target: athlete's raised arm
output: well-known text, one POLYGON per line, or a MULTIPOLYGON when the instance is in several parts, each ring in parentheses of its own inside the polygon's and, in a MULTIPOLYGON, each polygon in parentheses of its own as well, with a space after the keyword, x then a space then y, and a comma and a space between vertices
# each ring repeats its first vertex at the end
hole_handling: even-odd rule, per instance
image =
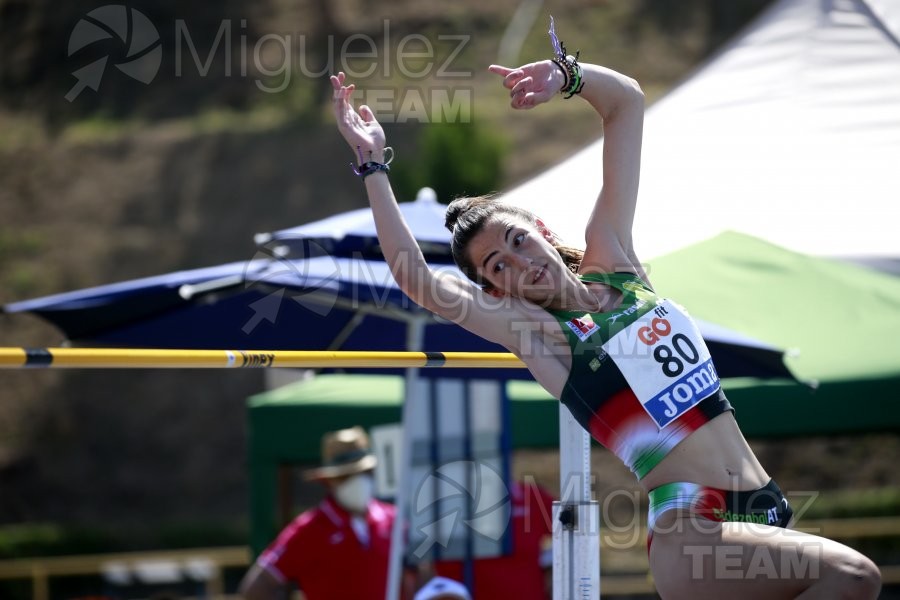
MULTIPOLYGON (((644 275, 633 249, 632 228, 638 190, 644 106, 644 94, 635 80, 605 67, 589 64, 577 65, 580 81, 573 81, 562 66, 573 64, 557 59, 532 63, 516 69, 495 65, 490 66, 490 71, 504 77, 504 86, 510 90, 511 106, 516 109, 529 109, 552 98, 571 84, 572 94, 577 94, 589 102, 603 120, 604 146, 602 161, 603 187, 587 223, 585 234, 586 249, 581 272, 631 270, 644 275)), ((563 196, 560 206, 566 205, 563 196)))
POLYGON ((511 329, 509 323, 517 315, 502 304, 505 300, 490 296, 470 281, 430 268, 398 207, 384 166, 385 156, 385 133, 368 106, 362 105, 357 112, 350 102, 354 84, 346 84, 344 72, 331 77, 334 93, 334 108, 338 129, 357 157, 359 171, 364 181, 369 202, 373 212, 380 245, 395 280, 403 292, 419 305, 480 335, 514 351, 518 346, 518 336, 511 329))

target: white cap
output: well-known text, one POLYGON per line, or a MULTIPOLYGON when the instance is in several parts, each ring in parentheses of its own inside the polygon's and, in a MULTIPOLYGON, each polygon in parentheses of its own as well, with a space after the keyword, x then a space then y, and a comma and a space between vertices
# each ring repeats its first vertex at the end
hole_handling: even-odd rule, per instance
POLYGON ((445 577, 435 576, 423 587, 415 594, 414 600, 429 600, 437 598, 454 598, 460 600, 473 600, 466 587, 461 583, 445 577))

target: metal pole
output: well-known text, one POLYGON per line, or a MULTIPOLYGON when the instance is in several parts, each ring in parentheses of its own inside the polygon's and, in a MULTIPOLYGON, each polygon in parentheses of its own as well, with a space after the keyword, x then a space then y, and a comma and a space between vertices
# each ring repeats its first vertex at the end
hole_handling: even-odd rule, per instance
MULTIPOLYGON (((408 492, 411 477, 412 449, 412 425, 418 400, 415 396, 415 382, 418 377, 418 368, 410 367, 405 371, 404 401, 402 413, 402 443, 400 461, 401 466, 395 500, 395 520, 392 527, 390 553, 388 569, 388 582, 386 592, 386 600, 398 600, 400 595, 403 555, 405 548, 403 534, 408 492)), ((410 349, 421 348, 424 341, 425 322, 421 319, 413 319, 408 323, 406 347, 410 349)))
POLYGON ((554 502, 553 547, 553 600, 572 600, 576 598, 587 600, 599 599, 600 581, 599 566, 599 505, 591 499, 590 438, 588 433, 579 425, 566 407, 560 403, 559 408, 560 447, 560 501, 554 502))
POLYGON ((559 407, 560 449, 560 500, 564 502, 586 502, 591 500, 590 471, 590 438, 588 433, 577 423, 569 410, 560 402, 559 407))

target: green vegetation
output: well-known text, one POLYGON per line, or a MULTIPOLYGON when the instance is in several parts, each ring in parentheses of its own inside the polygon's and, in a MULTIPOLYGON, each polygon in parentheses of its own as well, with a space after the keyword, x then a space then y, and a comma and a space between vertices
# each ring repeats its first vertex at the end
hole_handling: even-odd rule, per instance
POLYGON ((214 523, 192 522, 188 523, 155 523, 152 532, 143 528, 125 527, 108 528, 67 526, 54 523, 25 523, 0 527, 0 560, 71 555, 132 551, 141 549, 170 550, 187 548, 243 545, 247 543, 247 525, 243 523, 214 523))
POLYGON ((121 541, 117 543, 109 533, 91 529, 67 528, 57 524, 45 523, 25 524, 10 525, 0 528, 0 559, 12 559, 42 556, 56 556, 70 554, 81 554, 112 551, 121 548, 121 541))
POLYGON ((0 261, 10 257, 24 258, 37 256, 40 252, 44 250, 47 244, 45 237, 39 232, 32 230, 16 230, 8 227, 4 227, 0 229, 0 261))
POLYGON ((443 123, 426 126, 421 132, 419 143, 420 151, 415 158, 399 158, 392 164, 392 177, 398 198, 413 199, 420 188, 428 186, 435 190, 439 201, 446 203, 458 196, 484 194, 498 190, 502 182, 502 171, 503 157, 506 146, 504 138, 485 127, 473 122, 443 123))

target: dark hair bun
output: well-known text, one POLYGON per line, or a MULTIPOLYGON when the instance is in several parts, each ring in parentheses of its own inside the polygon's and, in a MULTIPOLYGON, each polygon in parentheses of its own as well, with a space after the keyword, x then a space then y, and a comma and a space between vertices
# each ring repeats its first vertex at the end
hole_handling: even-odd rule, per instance
POLYGON ((471 198, 459 198, 450 202, 445 213, 445 227, 452 232, 457 222, 462 214, 469 210, 471 202, 471 198))
POLYGON ((464 197, 455 199, 449 203, 445 215, 445 227, 452 232, 458 221, 462 218, 464 214, 473 209, 484 209, 497 202, 495 196, 491 195, 484 196, 464 197))

